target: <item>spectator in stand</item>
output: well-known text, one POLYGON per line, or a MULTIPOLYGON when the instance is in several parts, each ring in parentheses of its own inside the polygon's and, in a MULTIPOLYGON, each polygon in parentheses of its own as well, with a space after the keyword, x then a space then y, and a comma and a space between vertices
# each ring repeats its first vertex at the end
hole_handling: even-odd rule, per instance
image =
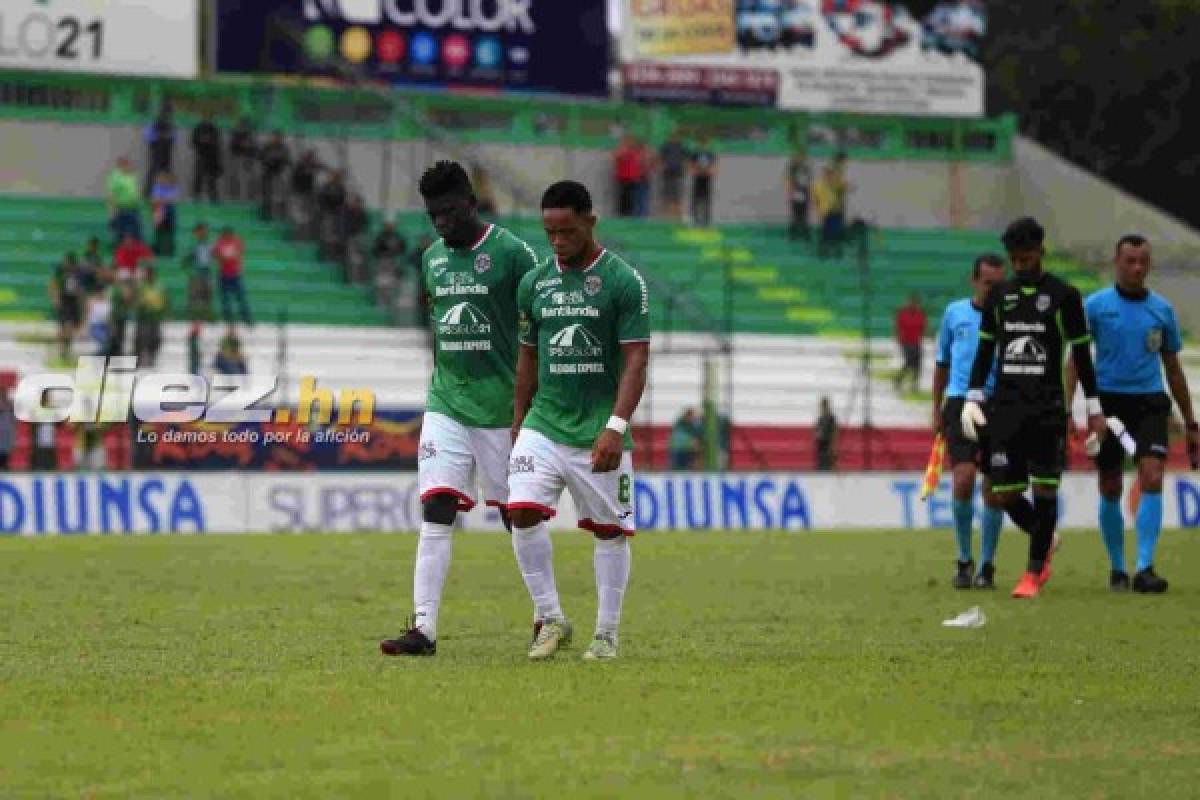
POLYGON ((797 151, 789 162, 786 179, 790 208, 791 220, 789 230, 789 238, 793 240, 802 239, 807 243, 811 238, 809 223, 809 207, 812 191, 812 175, 808 160, 803 152, 797 151))
POLYGON ((339 239, 341 232, 341 219, 346 203, 348 193, 345 184, 345 173, 339 169, 331 173, 318 192, 317 200, 318 210, 319 254, 322 259, 336 262, 341 251, 341 243, 339 239))
POLYGON ((678 471, 696 470, 702 449, 703 435, 701 423, 695 410, 688 407, 673 424, 668 443, 668 447, 671 469, 678 471))
POLYGON ((137 276, 137 272, 140 266, 153 261, 153 252, 139 239, 132 234, 126 233, 113 255, 114 278, 117 283, 133 281, 137 276))
POLYGON ((832 166, 827 166, 812 188, 812 200, 820 226, 820 231, 817 252, 820 259, 826 259, 835 253, 840 256, 840 232, 837 227, 837 220, 833 212, 835 203, 834 190, 834 172, 832 166))
POLYGON ((126 157, 122 157, 117 160, 115 168, 109 173, 106 183, 108 208, 110 217, 110 223, 114 236, 114 246, 120 242, 125 234, 129 233, 138 239, 142 239, 142 231, 140 209, 142 198, 130 160, 126 157))
POLYGON ((293 168, 291 178, 291 217, 299 238, 311 239, 316 237, 316 188, 317 178, 322 169, 321 165, 314 150, 306 149, 293 168))
POLYGON ((75 253, 68 253, 63 261, 56 266, 49 285, 49 292, 59 326, 58 338, 61 358, 65 360, 69 357, 72 342, 82 321, 83 307, 86 300, 81 266, 75 253))
POLYGON ((138 366, 149 367, 155 366, 162 340, 161 327, 162 321, 168 309, 168 297, 158 281, 156 271, 153 267, 146 267, 142 279, 137 286, 134 307, 135 332, 134 337, 134 348, 138 366))
POLYGON ((818 417, 814 434, 816 454, 816 470, 830 472, 836 469, 836 452, 838 432, 838 422, 832 411, 830 401, 827 396, 822 396, 820 400, 818 417))
POLYGON ((645 177, 644 153, 634 136, 624 135, 614 155, 614 173, 618 195, 617 212, 619 216, 630 217, 637 213, 639 188, 645 177))
POLYGON ((0 472, 8 471, 10 458, 15 446, 16 432, 16 418, 9 389, 0 386, 0 472))
POLYGON ((212 292, 213 278, 212 274, 213 244, 210 240, 208 226, 204 223, 197 223, 193 229, 193 244, 183 259, 183 266, 188 276, 187 297, 189 318, 195 322, 206 322, 212 320, 212 292))
POLYGON ((282 197, 278 190, 281 178, 291 162, 290 152, 281 131, 276 131, 260 152, 261 172, 261 193, 262 197, 261 212, 262 219, 274 219, 277 215, 282 197))
POLYGON ((201 366, 201 335, 203 324, 198 321, 192 321, 189 327, 187 344, 188 352, 188 370, 189 374, 196 375, 200 374, 201 366))
POLYGON ((424 288, 423 273, 423 255, 435 242, 435 238, 425 233, 420 239, 416 247, 410 253, 410 265, 414 274, 414 285, 418 287, 417 294, 417 307, 415 324, 428 331, 431 326, 429 297, 424 288))
POLYGON ((822 242, 835 257, 841 258, 846 238, 846 215, 848 194, 853 188, 846 178, 847 160, 845 152, 839 152, 835 157, 832 166, 827 169, 826 174, 828 210, 824 219, 822 233, 822 242))
POLYGON ((394 222, 387 222, 376 236, 371 251, 376 299, 381 306, 390 309, 394 308, 400 277, 398 267, 407 252, 407 242, 397 230, 394 222))
POLYGON ((98 237, 89 237, 88 243, 80 263, 80 272, 85 298, 91 294, 96 287, 106 285, 111 282, 112 278, 111 272, 104 262, 104 256, 100 249, 100 243, 98 237))
POLYGON ((173 152, 176 134, 170 107, 164 105, 155 119, 147 125, 143 132, 143 138, 147 146, 148 160, 143 192, 146 197, 150 197, 156 176, 161 172, 172 172, 173 152))
POLYGON ((151 194, 154 235, 152 248, 154 255, 171 257, 175 256, 176 238, 177 204, 179 197, 179 190, 173 175, 168 172, 161 172, 157 177, 151 194))
POLYGON ((201 122, 194 127, 191 136, 191 144, 194 156, 194 165, 192 195, 195 200, 199 201, 203 193, 207 192, 210 202, 215 203, 219 202, 218 182, 222 171, 221 164, 222 141, 220 131, 214 123, 212 113, 206 113, 201 122))
POLYGON ((640 217, 647 217, 650 212, 650 198, 651 176, 656 167, 655 154, 644 141, 635 138, 634 143, 642 168, 641 173, 641 178, 637 185, 635 204, 635 216, 640 217))
POLYGON ((225 321, 232 326, 233 322, 233 303, 238 305, 242 321, 249 326, 253 326, 251 315, 243 281, 244 257, 244 243, 231 227, 225 227, 214 246, 213 253, 219 265, 219 281, 222 312, 225 321))
POLYGON ((223 375, 243 375, 248 374, 248 368, 242 350, 241 342, 234 327, 230 325, 220 343, 218 352, 214 360, 214 368, 217 373, 223 375))
POLYGON ((365 258, 366 247, 362 240, 369 228, 369 220, 362 195, 353 192, 348 198, 341 220, 341 262, 343 266, 343 279, 351 283, 361 283, 366 279, 365 258))
POLYGON ((658 160, 661 170, 661 196, 664 215, 673 221, 681 220, 683 182, 689 159, 689 154, 678 132, 674 132, 659 149, 658 160))
POLYGON ((111 296, 111 287, 97 286, 88 297, 87 308, 86 334, 90 344, 90 353, 96 355, 106 355, 112 339, 111 296))
POLYGON ((706 135, 701 138, 699 146, 690 154, 690 164, 693 177, 692 192, 692 218, 695 225, 706 227, 711 225, 713 188, 718 169, 717 156, 711 145, 711 138, 706 135))
POLYGON ((484 218, 489 220, 494 218, 497 213, 497 206, 490 176, 485 168, 477 165, 472 170, 471 182, 476 196, 478 213, 484 218))
POLYGON ((258 143, 256 133, 248 118, 242 118, 232 132, 230 138, 230 158, 229 185, 230 197, 235 200, 248 201, 253 200, 255 180, 255 172, 258 156, 258 143))
POLYGON ((910 296, 908 304, 900 308, 895 314, 895 335, 902 352, 903 366, 895 375, 893 381, 895 390, 899 391, 905 374, 911 375, 911 391, 915 392, 919 384, 922 356, 922 346, 927 324, 927 317, 920 305, 920 296, 915 293, 910 296))
POLYGON ((132 314, 136 303, 135 284, 134 280, 118 280, 109 290, 110 321, 111 325, 109 340, 104 354, 110 357, 124 355, 127 322, 132 314))

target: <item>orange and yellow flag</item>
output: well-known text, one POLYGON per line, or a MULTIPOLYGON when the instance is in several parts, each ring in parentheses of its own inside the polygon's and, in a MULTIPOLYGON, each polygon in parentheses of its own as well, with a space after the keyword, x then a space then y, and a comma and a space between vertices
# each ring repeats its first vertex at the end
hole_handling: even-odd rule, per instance
POLYGON ((937 487, 941 477, 945 455, 945 438, 939 433, 934 440, 925 472, 920 495, 921 500, 927 499, 937 487))

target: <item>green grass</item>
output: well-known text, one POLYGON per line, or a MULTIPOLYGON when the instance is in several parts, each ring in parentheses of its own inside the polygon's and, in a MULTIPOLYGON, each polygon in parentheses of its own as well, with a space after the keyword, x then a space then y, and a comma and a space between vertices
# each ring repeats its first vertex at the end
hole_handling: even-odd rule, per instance
MULTIPOLYGON (((1046 594, 1032 603, 1007 598, 1024 551, 1024 536, 1005 531, 999 567, 1002 591, 955 592, 948 587, 953 557, 950 533, 760 534, 645 534, 637 538, 619 662, 583 664, 578 644, 553 663, 527 663, 528 603, 504 535, 458 535, 436 659, 391 661, 378 655, 376 639, 397 632, 408 607, 415 537, 398 535, 76 538, 0 541, 5 580, 0 605, 0 797, 733 797, 1192 797, 1200 752, 1200 636, 1200 537, 1166 532, 1158 561, 1174 587, 1166 597, 1114 596, 1106 591, 1107 568, 1095 533, 1069 533, 1046 594), (982 630, 944 630, 939 621, 980 603, 990 619, 982 630)), ((586 635, 594 612, 590 539, 565 533, 554 540, 564 606, 586 635)))

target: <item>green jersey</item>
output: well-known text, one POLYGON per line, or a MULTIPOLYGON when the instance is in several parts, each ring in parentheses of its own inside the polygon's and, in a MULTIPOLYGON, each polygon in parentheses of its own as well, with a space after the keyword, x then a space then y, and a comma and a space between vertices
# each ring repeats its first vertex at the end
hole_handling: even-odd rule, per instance
POLYGON ((426 405, 428 410, 444 414, 466 426, 495 428, 511 426, 515 374, 517 314, 516 295, 521 279, 537 266, 537 255, 527 244, 503 228, 490 224, 478 243, 466 249, 449 248, 440 239, 423 254, 422 281, 430 300, 431 323, 435 344, 434 368, 426 405))
MULTIPOLYGON (((622 366, 622 343, 650 341, 648 289, 642 276, 622 259, 604 249, 591 264, 583 270, 561 268, 554 256, 523 279, 518 294, 520 342, 538 349, 538 387, 523 425, 558 443, 575 448, 591 448, 613 412, 622 366)), ((632 436, 626 432, 625 447, 632 448, 632 436)))

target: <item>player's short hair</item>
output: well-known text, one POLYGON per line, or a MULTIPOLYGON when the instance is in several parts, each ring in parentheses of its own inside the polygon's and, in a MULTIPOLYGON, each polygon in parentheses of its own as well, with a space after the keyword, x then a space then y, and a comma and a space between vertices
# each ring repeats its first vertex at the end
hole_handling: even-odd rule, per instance
POLYGON ((1012 222, 1005 231, 1002 237, 1003 244, 1008 252, 1019 252, 1040 248, 1044 242, 1045 232, 1041 225, 1031 217, 1023 217, 1012 222))
POLYGON ((979 278, 982 268, 986 266, 1003 268, 1005 263, 1002 257, 993 253, 986 253, 977 257, 974 262, 972 272, 972 278, 975 279, 979 278))
POLYGON ((1114 251, 1114 255, 1119 255, 1122 248, 1127 244, 1133 247, 1141 247, 1148 244, 1148 239, 1140 234, 1133 233, 1127 234, 1120 237, 1117 242, 1114 251))
POLYGON ((458 162, 442 160, 425 170, 418 183, 419 192, 425 200, 451 195, 470 195, 474 193, 468 174, 458 162))
POLYGON ((541 203, 541 209, 564 208, 573 210, 579 214, 590 214, 593 208, 591 195, 584 185, 576 181, 564 180, 553 184, 545 190, 541 203))

